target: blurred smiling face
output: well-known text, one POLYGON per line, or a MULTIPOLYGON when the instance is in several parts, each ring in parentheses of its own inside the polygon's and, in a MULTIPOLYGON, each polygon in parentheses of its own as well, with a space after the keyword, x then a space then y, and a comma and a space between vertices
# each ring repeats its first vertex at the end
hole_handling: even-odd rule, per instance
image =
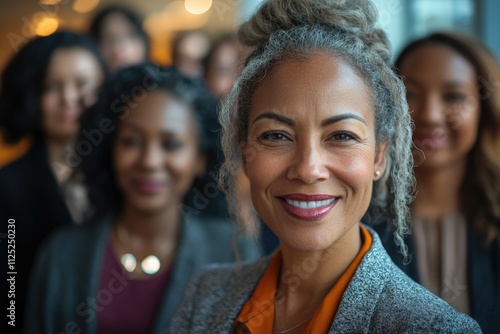
POLYGON ((415 145, 421 150, 414 150, 415 163, 420 169, 430 169, 441 168, 464 162, 476 140, 480 115, 479 101, 477 95, 478 88, 475 70, 468 61, 452 49, 443 45, 434 44, 419 47, 405 57, 400 66, 400 72, 404 79, 407 91, 407 98, 415 128, 413 136, 415 145))
POLYGON ((149 93, 145 99, 139 102, 120 123, 117 132, 114 151, 114 161, 117 183, 124 197, 125 205, 130 205, 137 211, 153 213, 172 208, 176 208, 190 188, 195 177, 203 172, 203 162, 199 151, 198 132, 193 113, 185 104, 180 102, 169 94, 162 91, 154 91, 149 93))
POLYGON ((94 103, 96 98, 96 91, 101 84, 104 78, 99 64, 95 57, 87 50, 80 48, 64 48, 55 51, 51 58, 45 77, 42 89, 41 99, 42 121, 42 129, 46 136, 60 140, 68 140, 77 134, 79 127, 79 119, 84 109, 94 103))
POLYGON ((383 173, 385 166, 385 145, 377 147, 375 139, 375 121, 369 89, 359 75, 345 62, 327 53, 318 52, 309 56, 306 60, 286 59, 274 67, 261 82, 254 93, 248 117, 248 131, 247 142, 242 144, 244 168, 250 180, 252 200, 257 211, 264 221, 278 236, 282 246, 301 251, 315 251, 327 249, 347 236, 359 235, 358 223, 366 211, 370 202, 375 171, 383 173))

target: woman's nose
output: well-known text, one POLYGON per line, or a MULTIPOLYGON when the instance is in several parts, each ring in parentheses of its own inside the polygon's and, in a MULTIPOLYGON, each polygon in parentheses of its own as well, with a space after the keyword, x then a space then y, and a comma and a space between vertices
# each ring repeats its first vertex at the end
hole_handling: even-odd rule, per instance
POLYGON ((423 123, 427 125, 438 125, 446 120, 446 107, 444 103, 442 103, 440 96, 436 94, 428 94, 430 95, 423 96, 422 99, 415 110, 413 110, 413 117, 416 123, 423 123))
POLYGON ((72 106, 79 103, 80 102, 80 98, 78 90, 75 86, 71 85, 65 85, 63 88, 61 97, 64 105, 68 106, 72 106))
POLYGON ((324 154, 322 154, 320 143, 310 143, 302 145, 297 145, 296 150, 294 153, 293 160, 287 172, 287 177, 291 180, 298 180, 307 184, 311 184, 321 180, 325 180, 329 178, 329 171, 326 166, 326 158, 324 154))
POLYGON ((158 147, 158 145, 151 144, 147 146, 146 146, 143 154, 141 158, 141 165, 146 169, 154 169, 159 168, 163 165, 164 159, 163 151, 162 151, 161 147, 158 147))

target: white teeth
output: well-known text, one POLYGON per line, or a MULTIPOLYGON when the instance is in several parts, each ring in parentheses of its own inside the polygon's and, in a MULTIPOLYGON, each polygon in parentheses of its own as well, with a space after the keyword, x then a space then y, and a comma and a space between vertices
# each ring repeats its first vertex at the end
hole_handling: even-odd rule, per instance
POLYGON ((331 199, 320 201, 297 201, 293 200, 285 199, 287 203, 293 206, 298 207, 304 209, 309 209, 321 207, 326 206, 332 203, 337 199, 335 198, 331 198, 331 199))

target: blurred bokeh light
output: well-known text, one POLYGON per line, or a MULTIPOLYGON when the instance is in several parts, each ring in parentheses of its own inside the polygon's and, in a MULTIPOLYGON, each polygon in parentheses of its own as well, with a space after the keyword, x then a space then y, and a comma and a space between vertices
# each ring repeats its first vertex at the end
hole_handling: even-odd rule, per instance
POLYGON ((202 14, 208 11, 212 5, 212 0, 185 0, 185 6, 186 10, 192 14, 202 14))
POLYGON ((37 24, 35 30, 36 35, 41 36, 47 36, 55 32, 59 26, 59 22, 57 18, 49 16, 44 16, 37 24))

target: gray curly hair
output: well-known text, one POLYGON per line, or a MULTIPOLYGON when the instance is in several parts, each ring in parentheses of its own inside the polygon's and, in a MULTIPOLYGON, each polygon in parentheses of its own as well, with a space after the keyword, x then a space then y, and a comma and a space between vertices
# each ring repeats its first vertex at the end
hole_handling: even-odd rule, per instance
POLYGON ((375 28, 378 15, 374 5, 368 0, 267 0, 251 19, 240 27, 238 34, 242 43, 254 48, 232 89, 225 98, 219 112, 219 119, 222 126, 222 145, 225 156, 225 163, 221 166, 219 181, 227 196, 230 210, 237 221, 241 220, 239 216, 240 206, 237 195, 236 178, 237 172, 241 165, 241 155, 237 144, 246 142, 248 127, 248 114, 255 89, 272 67, 285 58, 294 57, 304 58, 315 52, 326 52, 342 59, 352 66, 361 76, 370 88, 375 111, 377 143, 388 143, 387 158, 388 164, 386 170, 380 179, 374 182, 371 203, 362 221, 372 225, 392 220, 395 240, 404 256, 408 254, 403 239, 409 232, 409 217, 408 204, 411 200, 414 182, 411 133, 412 129, 403 83, 394 73, 388 64, 390 57, 390 46, 385 34, 382 30, 375 28))

